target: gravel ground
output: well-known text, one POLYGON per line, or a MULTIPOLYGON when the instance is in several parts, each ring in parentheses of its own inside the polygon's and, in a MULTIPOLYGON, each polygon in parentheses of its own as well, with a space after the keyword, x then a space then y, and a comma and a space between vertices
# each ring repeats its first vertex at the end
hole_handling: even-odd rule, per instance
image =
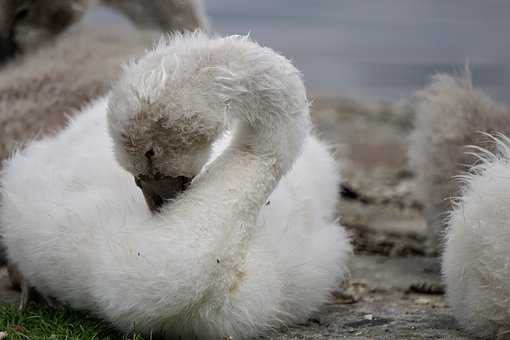
POLYGON ((280 340, 315 339, 468 339, 456 327, 455 321, 449 314, 439 284, 438 276, 434 270, 435 264, 434 258, 420 257, 391 258, 377 255, 359 255, 354 258, 351 264, 352 277, 344 286, 343 292, 336 295, 335 303, 325 306, 321 312, 304 325, 291 328, 271 338, 280 340))

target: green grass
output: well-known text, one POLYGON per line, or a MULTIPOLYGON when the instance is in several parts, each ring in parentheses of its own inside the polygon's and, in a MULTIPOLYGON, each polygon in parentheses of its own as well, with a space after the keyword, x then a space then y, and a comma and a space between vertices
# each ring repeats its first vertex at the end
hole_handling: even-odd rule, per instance
POLYGON ((117 340, 121 339, 128 340, 143 340, 143 338, 135 334, 127 336, 121 334, 116 331, 109 325, 85 313, 73 311, 63 307, 56 309, 51 309, 38 305, 32 304, 23 312, 19 312, 15 306, 9 305, 0 305, 0 331, 4 331, 8 333, 8 340, 42 339, 93 340, 117 340))

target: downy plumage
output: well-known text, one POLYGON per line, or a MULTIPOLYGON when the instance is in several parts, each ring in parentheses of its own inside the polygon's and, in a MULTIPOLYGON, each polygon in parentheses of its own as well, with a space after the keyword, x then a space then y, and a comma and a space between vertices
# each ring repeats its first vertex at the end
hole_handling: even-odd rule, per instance
POLYGON ((469 332, 480 337, 506 339, 510 333, 510 250, 508 246, 510 239, 510 150, 509 139, 500 135, 496 141, 500 149, 493 153, 486 151, 480 152, 480 163, 473 168, 470 175, 463 176, 465 185, 449 218, 443 264, 443 273, 447 288, 448 302, 461 326, 469 332))
POLYGON ((510 114, 504 106, 496 103, 482 92, 474 88, 468 72, 459 78, 446 75, 437 76, 430 87, 419 93, 415 129, 412 135, 409 156, 413 168, 417 175, 417 186, 428 220, 434 248, 440 251, 444 250, 442 262, 442 271, 447 290, 447 298, 454 315, 464 329, 474 335, 484 337, 508 336, 510 329, 510 303, 507 298, 510 294, 510 254, 507 245, 510 240, 510 230, 507 225, 510 218, 510 183, 510 165, 508 139, 501 134, 497 139, 488 134, 501 133, 510 134, 510 114))
POLYGON ((339 179, 337 166, 326 147, 311 134, 308 103, 299 72, 281 56, 242 37, 208 38, 200 33, 175 37, 162 43, 144 57, 126 67, 110 94, 87 107, 58 135, 35 142, 14 156, 7 164, 1 181, 2 197, 0 220, 10 259, 16 262, 26 281, 46 296, 51 296, 76 308, 92 311, 125 330, 135 327, 140 331, 175 336, 206 338, 247 338, 290 322, 301 321, 322 305, 344 277, 346 261, 351 249, 344 230, 334 220, 339 179), (158 195, 167 194, 166 183, 179 183, 184 178, 194 180, 166 196, 174 198, 164 203, 158 195), (161 200, 152 214, 133 178, 143 189, 149 203, 153 197, 161 200), (210 156, 211 143, 216 140, 214 151, 210 156))

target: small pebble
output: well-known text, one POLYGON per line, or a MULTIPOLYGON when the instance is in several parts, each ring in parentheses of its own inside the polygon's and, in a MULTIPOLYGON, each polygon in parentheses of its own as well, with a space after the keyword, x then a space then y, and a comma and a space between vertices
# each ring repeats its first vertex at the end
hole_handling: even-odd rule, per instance
POLYGON ((429 305, 431 302, 431 300, 427 298, 423 297, 420 297, 413 301, 417 304, 422 305, 429 305))

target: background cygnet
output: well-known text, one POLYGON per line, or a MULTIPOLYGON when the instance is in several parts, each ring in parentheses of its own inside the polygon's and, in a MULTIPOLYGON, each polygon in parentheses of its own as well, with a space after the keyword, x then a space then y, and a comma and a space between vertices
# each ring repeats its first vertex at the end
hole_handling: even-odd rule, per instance
POLYGON ((447 298, 454 315, 464 329, 477 336, 505 338, 510 330, 510 306, 505 298, 510 294, 508 260, 510 256, 507 245, 510 237, 507 226, 510 198, 508 180, 510 173, 509 140, 501 135, 497 139, 488 135, 498 133, 510 136, 510 111, 473 87, 470 73, 459 76, 437 75, 430 86, 417 94, 416 128, 411 137, 409 159, 417 177, 417 193, 424 204, 433 248, 438 253, 444 248, 442 270, 447 289, 447 298))
POLYGON ((202 0, 148 0, 144 1, 140 0, 101 0, 103 4, 118 10, 131 19, 134 24, 142 28, 163 30, 164 31, 183 31, 185 30, 192 31, 200 28, 207 31, 208 23, 203 6, 202 0))
POLYGON ((510 115, 506 108, 495 102, 482 92, 473 87, 470 74, 467 70, 464 75, 454 76, 443 74, 435 76, 431 85, 416 94, 416 104, 415 128, 410 137, 409 157, 410 165, 416 175, 416 194, 424 206, 426 218, 428 224, 430 240, 430 251, 434 253, 440 253, 448 211, 451 207, 451 199, 459 195, 461 184, 454 177, 465 173, 478 159, 467 146, 473 145, 494 150, 494 144, 483 133, 501 132, 510 133, 510 115))
POLYGON ((0 64, 16 56, 14 55, 33 52, 41 46, 51 41, 77 21, 82 17, 91 1, 89 0, 38 0, 34 1, 26 0, 4 0, 0 2, 0 64))
POLYGON ((34 52, 41 47, 54 41, 65 31, 76 25, 91 6, 100 3, 108 6, 118 11, 127 17, 139 28, 167 32, 188 30, 192 31, 198 28, 207 29, 207 21, 201 0, 152 0, 146 1, 138 0, 5 0, 0 2, 0 65, 18 56, 29 54, 34 52))

